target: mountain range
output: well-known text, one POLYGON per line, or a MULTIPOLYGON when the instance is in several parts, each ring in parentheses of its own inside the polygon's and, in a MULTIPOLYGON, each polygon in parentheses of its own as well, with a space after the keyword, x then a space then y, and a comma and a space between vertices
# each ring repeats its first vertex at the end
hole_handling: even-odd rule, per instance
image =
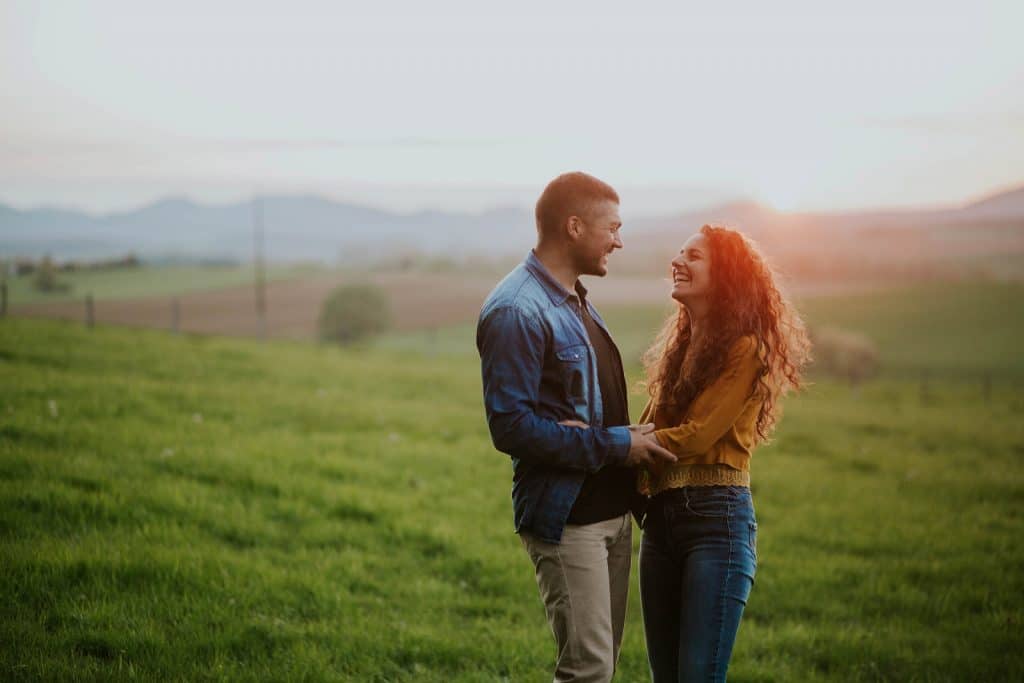
MULTIPOLYGON (((522 254, 535 240, 532 211, 520 208, 495 209, 477 214, 430 211, 402 214, 310 196, 264 196, 255 201, 221 205, 201 205, 186 199, 165 199, 132 211, 95 215, 60 209, 20 210, 0 204, 0 257, 38 257, 46 253, 60 260, 102 258, 131 252, 150 261, 164 258, 249 260, 253 253, 253 226, 256 206, 264 229, 266 258, 280 262, 306 260, 346 264, 372 262, 405 254, 421 254, 458 259, 476 255, 522 254)), ((908 239, 925 238, 934 244, 936 234, 984 235, 978 242, 993 246, 1016 245, 1024 236, 1024 185, 959 207, 829 213, 782 213, 752 202, 733 202, 701 210, 630 220, 623 235, 637 259, 661 256, 703 223, 722 223, 739 227, 775 253, 794 253, 810 246, 819 251, 831 242, 835 247, 870 236, 887 235, 905 246, 908 239)))
POLYGON ((476 215, 427 211, 405 215, 311 196, 268 196, 255 201, 221 205, 201 205, 186 199, 165 199, 132 211, 98 215, 55 209, 18 210, 0 204, 0 254, 34 257, 47 253, 58 259, 88 259, 132 252, 145 259, 182 258, 249 260, 253 255, 254 223, 258 211, 264 229, 266 257, 274 261, 308 260, 333 262, 375 257, 393 251, 464 254, 474 252, 504 251, 516 244, 516 235, 533 222, 528 213, 515 209, 496 209, 476 215))

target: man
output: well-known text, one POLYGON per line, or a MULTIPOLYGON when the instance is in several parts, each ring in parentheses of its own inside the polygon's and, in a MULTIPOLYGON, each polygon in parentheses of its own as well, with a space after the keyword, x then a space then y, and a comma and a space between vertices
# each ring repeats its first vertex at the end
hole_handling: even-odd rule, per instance
POLYGON ((629 511, 639 513, 642 502, 635 492, 634 466, 667 464, 676 458, 644 433, 654 427, 630 427, 621 357, 578 277, 582 275, 605 276, 609 254, 621 247, 618 195, 608 184, 578 171, 559 176, 548 185, 536 204, 537 246, 491 293, 483 305, 477 329, 486 413, 494 447, 512 457, 515 528, 535 568, 537 582, 557 646, 555 681, 609 681, 614 673, 624 625, 630 567, 632 526, 629 511))

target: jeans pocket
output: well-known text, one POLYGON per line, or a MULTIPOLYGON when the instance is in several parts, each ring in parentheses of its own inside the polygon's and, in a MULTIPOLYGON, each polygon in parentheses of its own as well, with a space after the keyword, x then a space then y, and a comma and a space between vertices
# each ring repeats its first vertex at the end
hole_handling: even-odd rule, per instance
POLYGON ((748 525, 748 544, 750 549, 754 556, 755 560, 757 559, 757 526, 756 522, 750 522, 748 525))
POLYGON ((726 518, 730 516, 734 507, 735 500, 733 495, 723 487, 702 487, 687 492, 685 499, 685 509, 688 513, 699 517, 716 518, 726 518))

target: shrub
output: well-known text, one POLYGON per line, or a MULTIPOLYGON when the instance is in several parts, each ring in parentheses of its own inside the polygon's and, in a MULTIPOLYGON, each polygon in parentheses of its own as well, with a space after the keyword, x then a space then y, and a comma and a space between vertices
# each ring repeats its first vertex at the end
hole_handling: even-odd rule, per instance
POLYGON ((825 374, 846 379, 854 386, 876 374, 879 366, 878 351, 875 343, 863 334, 832 328, 823 328, 812 332, 812 340, 815 351, 814 368, 825 374))
POLYGON ((36 289, 45 292, 61 292, 70 290, 70 284, 59 281, 57 275, 57 267, 49 255, 45 255, 40 262, 35 272, 34 284, 36 289))
POLYGON ((318 323, 320 340, 346 345, 385 331, 390 327, 391 321, 390 299, 384 290, 374 285, 366 284, 352 284, 339 286, 330 292, 323 303, 318 323))

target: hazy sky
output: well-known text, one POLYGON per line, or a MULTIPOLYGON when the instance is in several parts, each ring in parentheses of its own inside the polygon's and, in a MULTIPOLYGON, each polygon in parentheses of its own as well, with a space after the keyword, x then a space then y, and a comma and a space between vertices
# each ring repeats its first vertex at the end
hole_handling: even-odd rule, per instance
POLYGON ((685 208, 735 196, 752 197, 780 208, 828 209, 888 205, 951 204, 1024 180, 1024 2, 938 1, 624 3, 344 2, 165 2, 25 2, 1 0, 0 16, 0 201, 23 207, 45 204, 104 210, 132 207, 167 194, 224 202, 259 192, 311 192, 398 208, 479 209, 488 205, 531 202, 547 180, 563 170, 585 169, 623 188, 623 210, 685 208))

